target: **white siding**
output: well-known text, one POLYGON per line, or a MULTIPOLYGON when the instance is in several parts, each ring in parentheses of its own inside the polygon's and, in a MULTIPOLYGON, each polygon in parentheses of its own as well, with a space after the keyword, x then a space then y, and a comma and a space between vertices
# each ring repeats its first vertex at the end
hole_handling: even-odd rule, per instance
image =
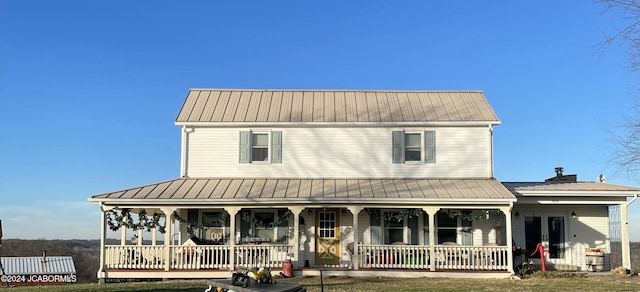
POLYGON ((473 245, 478 246, 490 244, 497 244, 497 239, 496 220, 497 219, 493 218, 489 220, 481 220, 473 221, 473 245))
POLYGON ((441 128, 403 128, 407 131, 415 131, 436 130, 436 163, 396 164, 392 163, 391 136, 392 130, 403 130, 387 128, 295 128, 273 129, 197 128, 188 134, 187 149, 187 177, 256 177, 355 178, 436 177, 487 177, 491 175, 490 136, 489 127, 443 127, 441 128), (239 164, 238 153, 239 134, 240 130, 275 130, 282 131, 282 164, 239 164))
POLYGON ((585 257, 585 248, 590 247, 607 248, 606 252, 609 253, 609 226, 608 211, 607 207, 602 205, 558 206, 526 206, 522 205, 514 208, 514 214, 517 209, 520 215, 518 218, 513 217, 513 237, 516 243, 523 247, 525 243, 524 222, 524 216, 535 214, 536 216, 555 215, 560 214, 565 216, 565 220, 567 252, 568 257, 561 263, 571 266, 577 267, 582 270, 586 270, 585 257), (573 210, 578 216, 574 219, 569 215, 573 210))

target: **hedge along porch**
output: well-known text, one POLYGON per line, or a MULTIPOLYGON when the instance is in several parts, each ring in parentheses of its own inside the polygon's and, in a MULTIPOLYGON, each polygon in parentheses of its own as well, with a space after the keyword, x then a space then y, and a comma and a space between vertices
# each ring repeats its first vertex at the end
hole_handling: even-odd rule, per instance
MULTIPOLYGON (((356 181, 330 189, 306 198, 274 198, 274 193, 264 192, 266 183, 251 181, 251 187, 244 198, 215 199, 202 188, 194 187, 212 182, 192 179, 180 179, 172 181, 103 195, 92 200, 101 201, 104 212, 103 234, 119 220, 123 220, 122 210, 169 216, 173 220, 149 220, 145 222, 162 222, 165 231, 162 245, 153 242, 145 246, 140 239, 136 245, 127 244, 127 233, 121 230, 122 237, 119 245, 105 247, 102 257, 104 270, 101 278, 133 276, 143 278, 185 278, 196 278, 216 272, 222 275, 239 266, 258 265, 280 268, 285 259, 291 258, 298 274, 317 273, 318 268, 333 268, 334 272, 349 275, 367 274, 376 269, 409 269, 419 271, 453 271, 457 270, 500 271, 510 274, 513 262, 511 250, 509 213, 512 205, 511 199, 486 198, 471 206, 469 200, 447 199, 430 198, 441 203, 424 204, 426 198, 414 198, 418 189, 405 187, 410 196, 387 198, 371 196, 365 200, 366 192, 347 192, 357 186, 381 183, 373 181, 356 181), (174 192, 179 189, 190 189, 187 193, 170 195, 173 197, 194 197, 188 204, 171 205, 166 192, 174 192), (164 198, 162 204, 144 205, 135 202, 137 196, 164 198), (268 198, 252 197, 252 189, 258 190, 268 198), (116 205, 112 201, 117 197, 129 197, 116 205)), ((430 183, 434 185, 465 186, 467 195, 501 186, 496 180, 394 180, 389 180, 395 190, 408 185, 430 183)), ((333 184, 334 180, 309 181, 310 188, 314 183, 333 184)), ((287 185, 299 190, 307 187, 294 184, 288 180, 287 185)), ((133 223, 122 227, 144 228, 143 224, 133 223)))

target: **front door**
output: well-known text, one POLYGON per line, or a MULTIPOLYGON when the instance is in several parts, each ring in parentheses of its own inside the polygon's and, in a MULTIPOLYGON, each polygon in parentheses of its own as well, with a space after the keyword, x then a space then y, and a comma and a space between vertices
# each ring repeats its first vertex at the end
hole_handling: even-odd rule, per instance
POLYGON ((316 214, 316 244, 315 263, 319 265, 338 265, 340 258, 339 218, 339 213, 337 209, 327 209, 325 210, 319 210, 316 214))
POLYGON ((548 251, 545 255, 545 261, 554 264, 564 263, 567 256, 566 227, 565 229, 565 216, 553 214, 541 214, 543 215, 524 216, 525 232, 525 239, 526 249, 531 259, 539 263, 540 259, 540 254, 536 249, 537 243, 542 243, 543 247, 548 251))

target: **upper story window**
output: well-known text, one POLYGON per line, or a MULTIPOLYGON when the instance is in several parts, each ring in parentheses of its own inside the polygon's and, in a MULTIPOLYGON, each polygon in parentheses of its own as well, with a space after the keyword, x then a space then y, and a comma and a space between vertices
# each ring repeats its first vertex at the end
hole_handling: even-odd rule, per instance
POLYGON ((282 131, 240 131, 239 148, 239 162, 242 163, 270 162, 271 163, 282 163, 282 131))
POLYGON ((251 162, 262 161, 269 161, 269 133, 252 133, 251 154, 251 162))
POLYGON ((422 161, 422 150, 421 133, 405 133, 404 136, 405 143, 404 148, 404 161, 422 161))
POLYGON ((436 146, 435 141, 435 132, 433 131, 416 132, 406 131, 392 131, 392 162, 395 163, 416 162, 431 163, 435 163, 436 146))

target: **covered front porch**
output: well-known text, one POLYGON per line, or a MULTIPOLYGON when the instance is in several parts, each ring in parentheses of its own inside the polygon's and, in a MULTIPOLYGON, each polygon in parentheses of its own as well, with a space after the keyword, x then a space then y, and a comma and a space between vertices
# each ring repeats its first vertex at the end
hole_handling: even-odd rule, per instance
MULTIPOLYGON (((206 208, 145 207, 114 209, 104 208, 104 220, 139 220, 139 213, 153 212, 164 233, 158 232, 158 226, 147 230, 136 227, 137 223, 121 225, 119 229, 120 243, 106 244, 102 250, 103 269, 99 273, 100 278, 183 278, 226 277, 239 267, 262 266, 280 270, 288 259, 292 261, 295 275, 316 275, 321 270, 333 275, 358 276, 374 275, 383 270, 387 275, 409 272, 413 275, 440 277, 444 272, 472 272, 476 278, 487 272, 492 277, 510 275, 512 271, 514 246, 507 240, 510 227, 510 206, 479 206, 475 209, 467 209, 460 206, 390 208, 378 206, 352 206, 345 208, 326 205, 309 207, 295 206, 283 207, 269 206, 206 208), (429 276, 423 272, 440 272, 429 276), (167 221, 165 213, 172 219, 167 221)), ((111 226, 114 222, 103 224, 104 231, 111 226)))
POLYGON ((494 179, 255 179, 181 178, 165 182, 94 196, 90 200, 99 203, 102 211, 102 241, 100 278, 179 278, 226 277, 238 267, 261 266, 280 269, 287 260, 291 261, 296 274, 313 274, 323 270, 350 276, 369 275, 383 270, 387 276, 399 271, 422 276, 453 272, 462 277, 471 274, 511 275, 514 262, 514 244, 511 239, 511 210, 516 197, 494 179))

